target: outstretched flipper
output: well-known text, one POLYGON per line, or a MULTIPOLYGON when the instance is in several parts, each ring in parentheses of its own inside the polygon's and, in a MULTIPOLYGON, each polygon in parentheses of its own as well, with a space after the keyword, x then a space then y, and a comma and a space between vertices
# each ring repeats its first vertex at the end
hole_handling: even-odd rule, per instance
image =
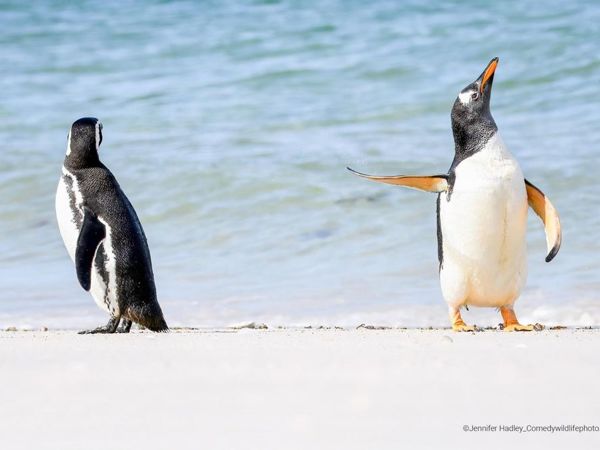
POLYGON ((398 185, 410 188, 428 192, 440 193, 448 190, 448 175, 422 176, 408 176, 404 175, 390 176, 374 176, 361 173, 347 167, 349 171, 359 176, 370 180, 393 185, 398 185))
POLYGON ((562 237, 561 232, 561 227, 558 213, 550 201, 541 190, 536 187, 527 180, 525 180, 528 200, 529 205, 544 223, 546 238, 548 253, 545 259, 546 262, 550 262, 556 255, 560 249, 562 237))
POLYGON ((94 255, 99 244, 105 238, 106 234, 105 226, 101 223, 96 215, 88 208, 84 206, 84 216, 81 230, 79 234, 75 256, 75 262, 78 280, 85 291, 90 291, 91 281, 91 273, 94 255))

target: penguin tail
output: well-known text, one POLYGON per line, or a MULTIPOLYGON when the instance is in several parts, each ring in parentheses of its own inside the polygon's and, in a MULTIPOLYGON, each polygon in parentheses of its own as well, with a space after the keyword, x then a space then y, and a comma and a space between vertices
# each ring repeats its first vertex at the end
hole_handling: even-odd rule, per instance
POLYGON ((163 316, 162 311, 157 302, 153 302, 152 304, 147 304, 140 306, 133 305, 128 308, 127 315, 132 321, 154 332, 165 332, 169 330, 168 326, 163 316))
POLYGON ((168 326, 162 315, 158 319, 150 320, 152 321, 147 321, 146 324, 141 324, 144 326, 154 332, 168 332, 169 330, 168 326))

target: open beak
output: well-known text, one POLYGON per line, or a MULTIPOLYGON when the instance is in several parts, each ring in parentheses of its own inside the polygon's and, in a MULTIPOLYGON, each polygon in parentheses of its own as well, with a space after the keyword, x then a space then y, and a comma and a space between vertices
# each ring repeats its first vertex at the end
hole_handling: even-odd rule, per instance
POLYGON ((490 62, 480 77, 481 81, 479 90, 482 95, 484 88, 486 84, 493 76, 499 62, 499 58, 495 56, 490 62))

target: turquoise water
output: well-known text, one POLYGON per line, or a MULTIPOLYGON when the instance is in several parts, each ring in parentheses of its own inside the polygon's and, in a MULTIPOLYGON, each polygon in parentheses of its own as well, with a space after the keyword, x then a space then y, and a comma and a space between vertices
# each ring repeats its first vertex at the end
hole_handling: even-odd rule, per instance
MULTIPOLYGON (((561 214, 564 232, 563 249, 551 264, 544 263, 545 243, 541 223, 530 214, 528 284, 516 307, 526 319, 586 325, 600 325, 598 154, 600 139, 600 6, 596 1, 565 2, 393 2, 138 2, 0 2, 0 67, 2 91, 0 106, 0 325, 78 327, 102 323, 106 318, 77 283, 74 269, 60 238, 54 215, 54 195, 71 122, 91 114, 105 124, 101 158, 111 168, 139 213, 150 243, 161 304, 170 325, 220 326, 247 320, 265 321, 272 325, 339 324, 446 325, 446 309, 439 290, 435 235, 435 196, 363 181, 348 174, 345 165, 373 173, 437 173, 447 171, 454 153, 448 113, 459 90, 479 75, 492 56, 500 56, 491 108, 506 143, 519 160, 527 177, 548 194, 561 214)), ((494 325, 500 318, 490 309, 472 316, 494 325)))

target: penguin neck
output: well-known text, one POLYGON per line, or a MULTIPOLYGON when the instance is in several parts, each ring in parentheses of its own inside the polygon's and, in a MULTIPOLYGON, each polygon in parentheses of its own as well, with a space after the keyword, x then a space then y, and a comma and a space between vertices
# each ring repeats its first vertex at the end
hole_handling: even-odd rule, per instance
POLYGON ((452 126, 455 145, 455 161, 464 159, 474 154, 483 149, 488 141, 496 134, 498 129, 492 116, 490 115, 483 118, 479 117, 475 120, 459 121, 452 121, 452 126))
POLYGON ((72 170, 77 170, 94 167, 98 167, 102 166, 97 153, 95 152, 88 152, 85 154, 69 154, 65 157, 64 164, 65 168, 72 170))

